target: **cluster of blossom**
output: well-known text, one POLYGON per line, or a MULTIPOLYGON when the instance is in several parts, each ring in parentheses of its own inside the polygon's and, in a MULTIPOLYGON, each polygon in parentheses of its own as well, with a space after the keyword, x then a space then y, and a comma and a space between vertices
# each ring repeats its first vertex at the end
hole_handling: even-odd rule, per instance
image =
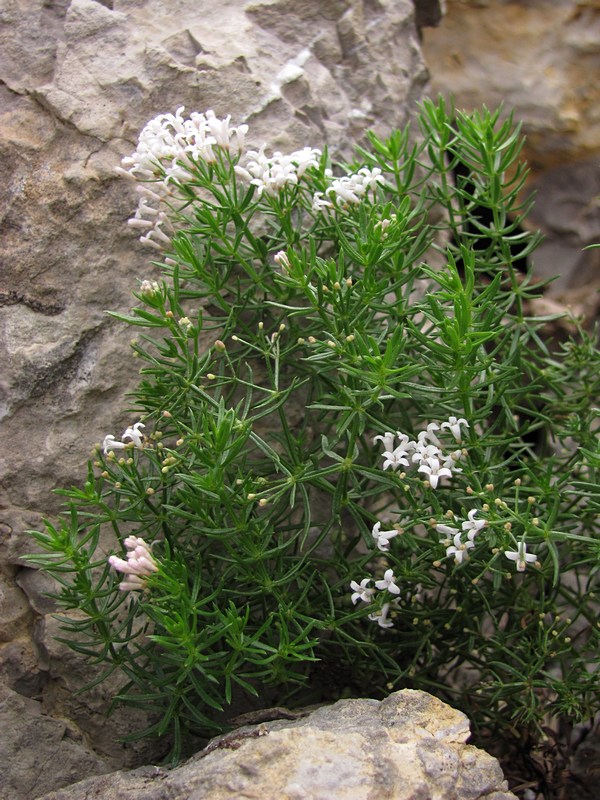
POLYGON ((102 447, 105 455, 111 451, 127 449, 132 442, 135 447, 140 449, 144 447, 143 438, 143 434, 139 431, 146 426, 141 422, 137 422, 132 426, 128 427, 123 434, 120 441, 116 440, 114 435, 110 434, 106 435, 103 441, 102 447))
POLYGON ((185 165, 188 161, 204 161, 210 163, 216 160, 215 149, 222 149, 238 156, 243 150, 248 125, 230 126, 231 116, 219 120, 211 109, 204 113, 192 112, 187 119, 183 117, 184 107, 180 107, 174 115, 169 113, 159 115, 146 125, 140 135, 136 151, 132 155, 122 159, 122 167, 119 171, 138 180, 154 183, 154 191, 144 184, 137 187, 141 195, 135 215, 129 221, 129 225, 145 231, 139 241, 158 249, 171 240, 163 228, 173 232, 167 216, 161 207, 166 199, 173 194, 173 183, 189 181, 192 175, 185 165))
POLYGON ((248 151, 245 166, 236 165, 234 169, 236 173, 244 182, 257 187, 257 194, 259 198, 264 194, 271 196, 277 195, 285 186, 296 186, 309 167, 318 167, 321 151, 317 149, 307 147, 287 155, 277 152, 270 156, 265 155, 265 144, 257 151, 248 151))
POLYGON ((386 569, 383 579, 374 582, 374 586, 371 587, 372 578, 364 578, 359 584, 355 581, 351 581, 350 586, 352 591, 351 600, 355 605, 359 600, 367 604, 371 603, 376 591, 386 591, 395 596, 392 601, 384 603, 381 608, 368 615, 369 619, 378 623, 379 627, 386 628, 393 627, 393 623, 388 617, 391 608, 397 601, 401 591, 395 582, 396 579, 392 569, 386 569))
POLYGON ((107 561, 113 569, 124 574, 126 578, 119 585, 120 591, 128 591, 143 590, 147 584, 144 578, 158 571, 158 567, 145 541, 141 538, 132 535, 126 538, 124 542, 127 552, 127 561, 112 554, 107 561))
MULTIPOLYGON (((487 525, 487 521, 477 518, 478 509, 471 509, 468 513, 468 519, 461 524, 461 530, 457 527, 439 523, 435 525, 436 531, 444 537, 440 543, 446 547, 446 557, 453 557, 456 564, 461 564, 469 559, 468 551, 475 546, 475 540, 479 532, 487 525)), ((515 569, 519 572, 524 572, 528 564, 537 563, 537 556, 527 552, 527 544, 522 540, 517 543, 517 550, 504 550, 504 556, 517 564, 515 569)))
POLYGON ((242 152, 248 125, 230 127, 230 115, 223 119, 217 118, 211 109, 204 114, 193 111, 188 119, 183 118, 184 107, 179 107, 174 115, 169 113, 159 115, 148 123, 140 134, 136 151, 132 155, 122 159, 123 170, 136 179, 147 180, 163 178, 166 174, 173 179, 190 177, 182 162, 186 160, 212 162, 216 160, 215 147, 237 154, 242 152))
POLYGON ((370 169, 365 166, 356 173, 334 179, 325 192, 316 192, 313 199, 313 211, 318 212, 325 209, 359 204, 369 191, 375 192, 377 187, 386 183, 381 170, 377 168, 370 169))
POLYGON ((161 251, 163 245, 170 243, 169 233, 173 233, 174 229, 166 213, 160 206, 171 193, 165 182, 155 185, 156 192, 143 185, 136 187, 141 196, 134 216, 128 220, 128 226, 145 231, 139 241, 161 251))
POLYGON ((458 444, 462 441, 461 426, 469 427, 467 420, 451 416, 448 421, 439 424, 435 422, 430 423, 425 431, 419 433, 416 441, 410 439, 406 434, 399 432, 394 433, 390 432, 375 436, 373 442, 381 441, 384 447, 383 458, 383 470, 390 468, 396 470, 402 467, 409 468, 417 464, 417 471, 423 474, 432 489, 436 489, 441 477, 452 477, 452 473, 461 471, 456 465, 462 454, 462 449, 457 449, 448 454, 443 452, 441 443, 436 433, 445 429, 449 430, 458 444))
POLYGON ((436 531, 444 536, 442 543, 446 548, 446 557, 454 557, 455 563, 459 564, 469 559, 468 550, 474 547, 475 538, 481 529, 486 526, 486 521, 481 519, 477 519, 478 509, 471 509, 468 513, 468 519, 462 523, 460 531, 457 527, 441 524, 436 524, 436 531), (466 540, 462 539, 466 534, 466 540))

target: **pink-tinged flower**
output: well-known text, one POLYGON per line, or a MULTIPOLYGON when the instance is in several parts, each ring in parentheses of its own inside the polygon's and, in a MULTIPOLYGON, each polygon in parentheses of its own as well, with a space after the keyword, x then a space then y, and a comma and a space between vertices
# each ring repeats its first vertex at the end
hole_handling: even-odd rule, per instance
POLYGON ((510 560, 516 562, 516 569, 520 572, 524 572, 528 563, 535 563, 538 557, 534 554, 527 553, 527 547, 526 542, 522 541, 517 544, 517 551, 505 551, 504 554, 510 560))
POLYGON ((351 581, 350 586, 353 591, 351 598, 353 604, 356 604, 360 600, 366 603, 370 603, 375 592, 375 588, 369 588, 368 584, 371 582, 371 578, 365 578, 359 584, 355 581, 351 581))
POLYGON ((383 580, 375 581, 376 588, 382 591, 386 590, 393 594, 398 595, 400 594, 400 590, 395 582, 395 578, 392 568, 385 571, 383 580))
POLYGON ((111 567, 126 576, 119 586, 121 591, 143 590, 146 585, 145 578, 158 571, 158 567, 145 541, 141 537, 129 536, 124 541, 127 553, 127 561, 115 555, 110 556, 108 560, 111 567))
POLYGON ((441 425, 442 429, 446 428, 450 430, 456 441, 460 443, 462 438, 461 426, 469 427, 469 424, 467 420, 463 418, 458 418, 458 419, 454 416, 450 416, 447 422, 443 422, 441 425))
POLYGON ((454 556, 455 563, 459 564, 469 559, 468 550, 469 549, 474 547, 474 543, 469 539, 465 542, 460 541, 462 535, 459 531, 454 537, 452 545, 446 548, 446 557, 454 556))
POLYGON ((390 548, 389 540, 400 534, 398 530, 381 531, 381 522, 376 522, 372 530, 372 535, 379 550, 383 552, 388 552, 390 548))

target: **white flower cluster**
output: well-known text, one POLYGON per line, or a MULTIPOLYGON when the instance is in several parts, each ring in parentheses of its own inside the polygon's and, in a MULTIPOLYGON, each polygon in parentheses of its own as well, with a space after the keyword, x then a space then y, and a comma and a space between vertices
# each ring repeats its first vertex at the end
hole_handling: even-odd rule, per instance
POLYGON ((143 434, 139 431, 146 426, 141 422, 137 422, 132 426, 128 427, 123 434, 120 441, 116 440, 114 435, 110 434, 106 435, 103 441, 102 447, 105 455, 114 450, 122 450, 130 447, 132 442, 135 448, 142 449, 144 445, 143 440, 143 434))
POLYGON ((377 186, 386 185, 381 169, 363 167, 356 173, 333 179, 331 185, 324 192, 316 192, 313 199, 313 211, 318 212, 325 209, 359 204, 369 191, 375 192, 377 186))
POLYGON ((211 109, 204 114, 193 111, 188 119, 183 118, 184 107, 179 107, 174 115, 169 113, 159 115, 148 123, 141 132, 136 150, 132 155, 122 159, 122 164, 125 171, 136 179, 151 180, 167 175, 170 179, 189 178, 190 174, 185 168, 185 160, 213 162, 216 160, 215 147, 238 154, 242 152, 248 125, 230 127, 230 115, 223 119, 217 118, 211 109))
POLYGON ((143 590, 147 584, 144 578, 158 571, 158 567, 145 541, 141 538, 132 535, 126 538, 124 542, 127 552, 127 561, 112 554, 107 561, 113 569, 124 574, 126 578, 119 585, 120 591, 128 591, 143 590))
POLYGON ((321 154, 320 150, 308 147, 287 155, 277 152, 270 156, 265 155, 265 144, 257 151, 248 151, 245 167, 238 165, 234 168, 236 173, 244 182, 257 187, 257 194, 259 198, 264 194, 271 196, 277 195, 285 186, 296 186, 309 167, 318 167, 321 154))
POLYGON ((446 553, 447 557, 453 556, 456 563, 459 564, 469 559, 468 550, 474 547, 474 540, 479 531, 486 526, 486 521, 476 518, 478 513, 478 509, 471 509, 468 513, 468 519, 462 523, 461 530, 455 527, 442 524, 436 524, 436 531, 444 536, 442 543, 446 548, 446 553), (467 538, 463 541, 465 534, 467 538))
POLYGON ((231 127, 231 116, 219 120, 211 109, 204 113, 192 112, 189 118, 183 118, 184 107, 179 107, 174 115, 169 113, 159 115, 148 123, 141 132, 136 150, 132 155, 122 159, 122 167, 119 171, 138 180, 154 183, 154 191, 144 184, 137 187, 141 195, 134 217, 129 220, 129 226, 146 231, 139 241, 158 249, 171 241, 163 228, 172 233, 172 227, 161 206, 169 196, 173 196, 177 182, 185 182, 190 180, 192 173, 186 166, 187 162, 202 161, 210 163, 216 160, 216 149, 221 149, 239 156, 243 149, 248 126, 231 127))
POLYGON ((384 447, 383 458, 383 470, 390 468, 396 470, 402 467, 409 468, 417 464, 417 471, 423 474, 433 490, 437 488, 440 478, 445 477, 452 477, 453 472, 462 471, 456 465, 462 454, 462 449, 457 449, 449 453, 444 453, 440 440, 435 431, 449 430, 457 443, 461 442, 461 426, 469 427, 467 420, 451 416, 448 421, 439 424, 435 422, 430 423, 425 431, 419 433, 416 441, 410 439, 406 434, 399 432, 394 433, 388 432, 374 437, 373 442, 381 441, 384 447), (396 445, 396 436, 399 441, 396 445))
POLYGON ((350 586, 352 590, 351 600, 355 605, 359 600, 369 605, 377 591, 386 591, 396 597, 389 602, 385 602, 380 609, 368 615, 369 619, 378 623, 379 627, 386 628, 393 627, 393 623, 388 617, 391 607, 397 603, 400 592, 400 588, 397 586, 395 577, 392 569, 386 569, 383 579, 375 581, 373 587, 368 585, 374 580, 371 578, 364 578, 359 584, 355 581, 351 581, 350 586))
MULTIPOLYGON (((479 532, 487 526, 487 520, 477 519, 478 509, 471 509, 468 513, 467 520, 463 521, 460 529, 457 527, 439 523, 435 525, 435 530, 444 537, 441 541, 442 545, 446 547, 446 557, 453 557, 456 564, 458 565, 469 560, 469 550, 475 547, 475 541, 479 532)), ((528 564, 539 564, 536 555, 527 552, 527 543, 522 540, 517 543, 517 550, 504 550, 504 556, 517 564, 515 569, 519 572, 524 572, 528 564)))

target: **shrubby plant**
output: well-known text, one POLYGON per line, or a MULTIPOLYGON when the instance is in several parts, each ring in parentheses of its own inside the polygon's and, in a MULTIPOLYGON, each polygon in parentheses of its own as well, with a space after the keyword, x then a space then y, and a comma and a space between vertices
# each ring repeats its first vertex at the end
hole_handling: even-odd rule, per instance
POLYGON ((371 134, 352 165, 332 167, 326 151, 308 148, 289 154, 246 148, 247 127, 208 113, 162 114, 148 124, 122 170, 139 185, 140 203, 130 223, 156 252, 159 277, 141 280, 132 312, 112 314, 140 331, 132 347, 142 375, 130 409, 131 427, 98 446, 84 486, 63 491, 68 506, 62 519, 33 534, 42 552, 28 559, 55 577, 65 641, 75 650, 122 673, 124 686, 115 701, 153 711, 153 725, 138 735, 171 735, 176 761, 189 734, 204 737, 222 729, 250 695, 256 704, 303 705, 352 696, 381 696, 401 687, 423 688, 466 710, 477 733, 538 738, 547 713, 578 720, 592 713, 598 700, 599 449, 597 431, 600 364, 594 338, 571 319, 572 334, 554 341, 553 317, 535 316, 532 310, 545 285, 517 268, 540 240, 521 226, 530 206, 520 202, 527 170, 518 162, 523 138, 498 112, 455 113, 442 102, 423 102, 416 136, 406 129, 383 139, 371 134))

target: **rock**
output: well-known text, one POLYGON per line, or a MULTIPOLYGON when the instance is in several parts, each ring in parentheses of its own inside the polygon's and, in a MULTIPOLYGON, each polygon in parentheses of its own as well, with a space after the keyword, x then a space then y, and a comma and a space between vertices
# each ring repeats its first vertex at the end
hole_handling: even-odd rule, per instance
MULTIPOLYGON (((424 30, 423 50, 432 73, 431 92, 453 97, 457 108, 471 110, 485 105, 492 109, 503 103, 505 115, 512 111, 527 138, 523 153, 532 170, 528 191, 536 192, 536 202, 529 224, 542 230, 546 240, 533 256, 534 271, 542 277, 561 276, 551 290, 553 295, 570 304, 569 290, 587 286, 590 296, 600 285, 600 251, 581 251, 587 244, 600 241, 600 172, 597 167, 600 151, 600 86, 597 77, 600 72, 600 5, 589 0, 537 0, 525 3, 512 0, 504 2, 448 0, 447 13, 438 28, 424 30)), ((599 307, 593 304, 587 311, 594 317, 599 307)))
POLYGON ((491 109, 503 104, 507 112, 514 111, 517 122, 522 120, 528 137, 526 152, 535 170, 561 165, 567 159, 580 159, 598 152, 600 137, 600 89, 597 78, 600 67, 600 8, 587 0, 538 0, 526 3, 510 1, 499 3, 482 0, 467 3, 460 0, 448 0, 446 14, 439 27, 425 30, 423 46, 427 62, 432 72, 432 92, 453 93, 458 107, 474 109, 485 103, 491 109))
POLYGON ((199 16, 196 0, 135 0, 51 2, 33 0, 22 8, 9 4, 0 16, 0 143, 3 275, 2 290, 0 412, 7 439, 19 444, 1 458, 3 523, 13 531, 0 539, 0 549, 12 563, 32 547, 23 530, 40 525, 40 516, 55 512, 59 501, 49 491, 82 480, 83 466, 92 446, 115 427, 132 423, 123 411, 125 393, 136 384, 137 369, 128 347, 132 333, 106 316, 105 309, 127 311, 132 302, 131 292, 143 278, 157 276, 151 257, 125 223, 138 204, 134 188, 114 174, 122 156, 133 151, 141 127, 156 114, 182 106, 203 111, 209 108, 250 124, 250 146, 266 142, 281 149, 328 144, 334 155, 350 155, 353 143, 371 126, 383 132, 405 123, 428 78, 420 51, 411 1, 370 3, 359 0, 242 2, 207 0, 199 16))
POLYGON ((24 697, 0 684, 0 727, 2 731, 0 738, 0 800, 33 800, 47 791, 49 786, 58 787, 69 785, 82 777, 107 772, 111 767, 86 745, 79 734, 63 720, 55 719, 43 715, 40 702, 24 697))
POLYGON ((150 767, 87 779, 68 788, 40 796, 39 800, 112 800, 182 800, 258 798, 265 800, 359 800, 376 797, 393 800, 515 800, 495 759, 465 742, 469 735, 469 724, 464 715, 423 692, 404 690, 391 695, 385 700, 345 700, 317 710, 295 721, 280 720, 242 728, 213 741, 205 750, 171 772, 150 767))
MULTIPOLYGON (((0 452, 0 573, 2 577, 0 603, 0 680, 10 687, 40 700, 34 724, 65 731, 64 719, 101 754, 96 765, 130 766, 163 754, 119 745, 119 738, 141 722, 126 713, 103 716, 116 687, 109 684, 83 695, 74 695, 94 674, 84 662, 51 639, 58 632, 46 597, 47 582, 33 571, 22 569, 14 584, 14 565, 35 546, 24 531, 41 527, 43 517, 55 513, 61 501, 50 492, 85 480, 85 464, 96 441, 131 424, 124 395, 135 386, 139 374, 128 344, 133 333, 107 316, 105 310, 128 311, 141 280, 158 276, 152 257, 126 223, 138 203, 133 187, 114 173, 122 156, 133 152, 142 126, 155 115, 185 106, 188 111, 209 109, 250 125, 249 145, 285 149, 328 144, 334 156, 349 156, 353 145, 370 126, 384 132, 406 123, 427 81, 411 0, 254 0, 203 0, 201 14, 196 0, 30 0, 4 3, 0 12, 0 245, 3 281, 0 290, 0 414, 6 445, 0 452)), ((11 754, 11 779, 20 772, 22 786, 33 786, 30 771, 38 766, 33 736, 28 736, 11 754)), ((52 759, 73 779, 83 774, 71 769, 72 742, 56 735, 52 759)), ((66 777, 45 769, 44 792, 63 785, 66 777)))

